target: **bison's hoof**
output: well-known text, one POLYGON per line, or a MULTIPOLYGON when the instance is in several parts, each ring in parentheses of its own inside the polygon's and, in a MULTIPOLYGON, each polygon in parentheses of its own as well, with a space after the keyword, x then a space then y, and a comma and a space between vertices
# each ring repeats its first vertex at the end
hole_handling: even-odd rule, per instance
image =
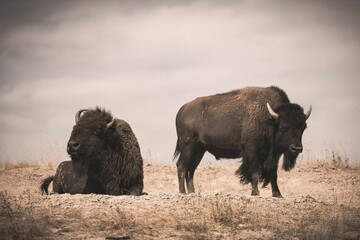
POLYGON ((193 189, 188 189, 188 194, 195 193, 195 190, 193 189))
POLYGON ((251 194, 252 196, 256 196, 260 195, 259 191, 257 190, 252 190, 251 194))
POLYGON ((273 193, 272 196, 275 197, 279 198, 283 198, 284 197, 280 194, 282 193, 273 193))

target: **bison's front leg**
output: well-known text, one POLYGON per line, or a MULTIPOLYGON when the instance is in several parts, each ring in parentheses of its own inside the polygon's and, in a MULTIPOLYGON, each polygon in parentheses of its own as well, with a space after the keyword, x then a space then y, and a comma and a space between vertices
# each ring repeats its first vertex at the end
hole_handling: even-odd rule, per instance
MULTIPOLYGON (((83 194, 87 184, 88 177, 85 173, 84 175, 80 175, 75 178, 75 177, 72 179, 71 180, 73 180, 73 182, 71 182, 72 187, 70 187, 68 191, 69 191, 70 194, 83 194)), ((64 181, 71 181, 68 179, 64 181)))
POLYGON ((239 168, 236 172, 236 174, 240 176, 240 181, 243 183, 248 184, 246 183, 251 183, 252 190, 251 193, 252 196, 260 195, 260 193, 258 189, 258 184, 260 176, 260 166, 258 162, 256 157, 248 157, 252 155, 248 153, 245 153, 243 157, 242 163, 239 168))
POLYGON ((282 198, 282 196, 279 189, 277 182, 277 169, 273 170, 272 170, 270 179, 271 183, 272 191, 272 195, 273 197, 277 197, 282 198))
POLYGON ((256 172, 251 175, 252 182, 251 180, 252 191, 251 194, 253 196, 260 195, 260 193, 258 189, 258 185, 260 174, 257 172, 256 172))
POLYGON ((129 193, 130 191, 130 195, 138 196, 142 195, 143 191, 143 185, 142 181, 138 183, 130 188, 129 193))
POLYGON ((251 184, 252 190, 251 195, 254 196, 260 195, 260 193, 258 189, 258 184, 260 176, 260 167, 256 158, 250 158, 250 170, 249 168, 251 179, 251 184))

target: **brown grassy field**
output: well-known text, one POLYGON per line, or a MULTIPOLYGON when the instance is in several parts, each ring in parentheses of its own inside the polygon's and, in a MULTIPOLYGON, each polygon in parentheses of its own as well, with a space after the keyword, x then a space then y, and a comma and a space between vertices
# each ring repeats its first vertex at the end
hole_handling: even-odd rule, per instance
POLYGON ((250 185, 241 185, 234 173, 239 164, 223 161, 222 164, 210 165, 201 165, 195 173, 196 193, 185 195, 178 194, 178 188, 175 165, 148 164, 144 167, 145 175, 145 191, 149 194, 138 197, 130 196, 86 195, 41 195, 38 189, 41 180, 49 175, 54 175, 57 164, 33 164, 3 165, 0 169, 0 239, 7 239, 178 239, 360 239, 360 169, 337 166, 322 163, 300 164, 290 172, 279 171, 279 186, 284 197, 283 199, 272 198, 270 186, 260 190, 262 196, 250 197, 250 185))

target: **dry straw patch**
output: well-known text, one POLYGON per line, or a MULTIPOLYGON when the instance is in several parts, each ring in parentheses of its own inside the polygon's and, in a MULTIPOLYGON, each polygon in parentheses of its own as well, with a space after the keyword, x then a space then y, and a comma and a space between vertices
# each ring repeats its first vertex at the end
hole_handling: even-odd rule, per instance
MULTIPOLYGON (((36 192, 40 180, 55 170, 47 170, 49 166, 41 163, 35 167, 28 163, 9 166, 0 176, 3 183, 3 190, 9 185, 19 189, 8 194, 1 192, 0 199, 1 217, 0 236, 6 236, 5 239, 54 238, 126 237, 137 239, 306 239, 360 239, 359 227, 360 223, 359 192, 357 187, 360 182, 358 170, 351 167, 344 168, 331 163, 314 162, 310 163, 301 163, 290 174, 280 173, 283 187, 288 186, 288 193, 283 200, 263 195, 259 197, 250 197, 247 190, 243 192, 236 179, 236 187, 221 187, 218 192, 212 191, 213 185, 203 184, 196 194, 180 195, 170 187, 177 187, 176 176, 172 176, 176 172, 174 166, 155 165, 147 166, 147 180, 152 189, 148 191, 149 195, 140 197, 93 195, 86 196, 62 195, 42 196, 36 192)), ((233 167, 208 166, 199 168, 198 182, 218 184, 222 186, 229 180, 234 171, 233 167)))
POLYGON ((127 213, 128 212, 121 211, 119 207, 117 207, 116 210, 116 215, 114 220, 112 226, 114 229, 123 233, 129 232, 131 229, 136 227, 137 225, 136 220, 135 220, 133 215, 131 212, 127 213))
POLYGON ((0 192, 0 217, 1 221, 0 228, 0 234, 1 238, 6 239, 29 239, 44 238, 50 235, 50 226, 49 217, 46 215, 36 215, 34 210, 32 206, 27 207, 23 207, 13 201, 11 201, 9 196, 4 192, 0 192))
POLYGON ((47 162, 29 161, 21 161, 23 162, 13 163, 10 162, 0 163, 0 171, 3 170, 17 169, 21 168, 38 167, 55 171, 56 169, 59 164, 57 161, 47 162))
POLYGON ((310 213, 302 219, 299 225, 299 233, 298 235, 300 239, 312 240, 323 239, 359 239, 360 235, 359 227, 360 225, 360 218, 359 220, 360 212, 358 208, 355 212, 353 209, 344 209, 340 207, 334 207, 330 209, 316 208, 310 213))

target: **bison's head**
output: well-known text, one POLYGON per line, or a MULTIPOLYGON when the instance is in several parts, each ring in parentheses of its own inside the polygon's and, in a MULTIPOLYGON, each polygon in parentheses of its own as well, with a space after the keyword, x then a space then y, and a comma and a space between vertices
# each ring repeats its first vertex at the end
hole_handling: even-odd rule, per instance
POLYGON ((275 134, 274 139, 276 148, 279 152, 284 154, 283 165, 283 169, 287 171, 293 168, 296 162, 297 156, 303 151, 302 138, 303 133, 307 126, 306 121, 309 117, 312 110, 311 106, 306 114, 304 113, 303 108, 296 104, 287 104, 279 106, 275 112, 267 102, 267 107, 271 117, 275 122, 275 134))
POLYGON ((110 113, 100 108, 94 109, 79 110, 75 116, 75 123, 69 140, 67 146, 67 151, 76 167, 88 167, 93 164, 99 159, 101 158, 111 142, 111 137, 116 130, 113 126, 114 124, 114 119, 110 113))

